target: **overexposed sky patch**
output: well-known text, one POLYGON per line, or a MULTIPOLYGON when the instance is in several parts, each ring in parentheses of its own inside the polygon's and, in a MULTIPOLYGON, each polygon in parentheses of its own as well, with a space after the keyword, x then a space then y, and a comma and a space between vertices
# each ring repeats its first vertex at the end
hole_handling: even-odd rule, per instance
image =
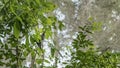
POLYGON ((65 15, 61 12, 59 8, 55 10, 54 13, 55 13, 58 20, 63 21, 65 19, 65 15))

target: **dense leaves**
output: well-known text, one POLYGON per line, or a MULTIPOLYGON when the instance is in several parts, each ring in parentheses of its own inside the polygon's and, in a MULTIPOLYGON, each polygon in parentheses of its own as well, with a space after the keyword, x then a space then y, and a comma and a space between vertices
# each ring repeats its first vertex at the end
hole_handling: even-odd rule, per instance
MULTIPOLYGON (((27 68, 26 64, 26 62, 31 61, 29 62, 31 63, 29 67, 34 68, 55 68, 57 67, 58 59, 61 63, 62 60, 59 60, 59 57, 55 55, 57 55, 57 53, 62 54, 58 49, 56 45, 60 43, 54 44, 57 42, 53 42, 53 44, 50 42, 48 42, 52 45, 49 45, 50 49, 48 49, 49 53, 51 53, 50 56, 46 56, 51 60, 46 59, 45 56, 45 54, 46 50, 42 47, 46 46, 44 45, 43 44, 46 39, 50 39, 54 34, 54 28, 56 32, 57 35, 57 31, 62 30, 62 29, 64 26, 64 24, 55 17, 53 13, 52 15, 53 10, 57 7, 55 5, 47 0, 4 0, 0 0, 0 68, 3 66, 13 68, 27 68), (47 67, 47 66, 44 65, 44 63, 49 64, 52 62, 50 60, 55 61, 55 64, 52 65, 47 67)), ((80 31, 78 33, 77 38, 73 40, 72 47, 74 48, 70 51, 71 53, 71 58, 70 62, 63 62, 63 64, 66 64, 65 68, 117 68, 120 63, 120 58, 119 60, 120 55, 119 52, 112 52, 109 47, 107 49, 100 51, 93 43, 90 39, 89 35, 92 34, 91 28, 94 31, 101 27, 102 24, 97 22, 93 22, 91 27, 87 25, 83 27, 79 27, 80 29, 80 31)), ((94 20, 91 18, 89 18, 89 20, 94 20)), ((63 58, 64 55, 59 56, 63 58)), ((47 42, 44 43, 48 44, 47 42)))
POLYGON ((72 56, 71 61, 67 64, 66 68, 115 68, 119 67, 116 65, 120 64, 117 62, 120 61, 119 58, 120 57, 119 53, 113 52, 109 50, 109 48, 105 50, 101 51, 99 51, 97 47, 94 46, 92 41, 88 39, 90 38, 88 37, 90 33, 91 34, 92 33, 90 29, 94 28, 89 26, 83 26, 85 27, 80 27, 81 30, 77 36, 77 37, 78 38, 74 39, 73 44, 73 46, 72 44, 74 50, 72 51, 71 56, 72 56))
MULTIPOLYGON (((37 53, 40 57, 42 53, 43 53, 40 48, 39 49, 36 43, 41 43, 43 39, 42 38, 41 36, 44 31, 45 33, 45 38, 47 39, 52 36, 52 29, 54 29, 56 22, 57 18, 56 20, 55 16, 50 16, 47 14, 51 13, 52 15, 52 11, 56 8, 54 4, 45 0, 10 0, 1 0, 0 3, 0 39, 1 37, 0 42, 0 64, 1 66, 6 65, 6 67, 17 68, 21 68, 25 66, 25 64, 23 64, 23 60, 25 60, 28 55, 30 55, 35 58, 35 56, 37 53)), ((36 60, 37 63, 40 64, 43 62, 47 62, 48 63, 50 61, 44 60, 36 60)), ((35 62, 34 60, 33 62, 35 62)))

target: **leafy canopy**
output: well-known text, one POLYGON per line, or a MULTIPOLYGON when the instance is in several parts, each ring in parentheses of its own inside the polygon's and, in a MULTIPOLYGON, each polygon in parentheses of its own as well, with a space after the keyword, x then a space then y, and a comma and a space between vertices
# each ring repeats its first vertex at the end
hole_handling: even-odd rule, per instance
MULTIPOLYGON (((48 15, 53 13, 52 12, 56 7, 53 3, 49 2, 46 0, 11 0, 0 0, 0 39, 1 37, 0 44, 0 66, 4 66, 14 68, 21 68, 25 67, 25 63, 24 65, 23 62, 29 54, 31 54, 33 58, 37 53, 40 57, 42 53, 42 50, 37 46, 36 42, 38 42, 42 41, 41 36, 44 31, 45 33, 45 38, 47 39, 51 37, 52 35, 52 29, 55 29, 56 26, 55 25, 57 20, 55 16, 53 15, 48 15), (5 62, 6 61, 8 62, 5 62)), ((37 62, 35 63, 41 64, 43 62, 49 62, 46 60, 44 61, 40 59, 35 61, 37 62)))

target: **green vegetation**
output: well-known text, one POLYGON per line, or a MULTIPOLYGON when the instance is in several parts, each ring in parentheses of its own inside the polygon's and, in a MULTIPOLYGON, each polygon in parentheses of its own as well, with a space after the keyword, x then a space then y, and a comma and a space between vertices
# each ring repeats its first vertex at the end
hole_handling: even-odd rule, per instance
POLYGON ((81 30, 78 35, 76 39, 74 39, 73 43, 72 47, 73 45, 73 49, 76 49, 72 51, 71 55, 72 57, 70 61, 66 67, 67 68, 81 68, 79 67, 84 68, 115 68, 119 67, 118 65, 120 60, 119 57, 120 57, 120 53, 112 53, 109 48, 104 49, 106 50, 100 51, 99 50, 99 49, 95 47, 95 46, 92 41, 87 38, 89 34, 92 34, 92 31, 90 29, 94 28, 90 26, 83 26, 85 27, 81 27, 80 26, 81 30))
MULTIPOLYGON (((6 67, 15 68, 28 68, 25 62, 31 62, 30 66, 28 67, 33 68, 57 68, 58 61, 62 62, 56 54, 57 52, 63 59, 64 55, 56 48, 55 42, 54 41, 53 45, 47 45, 47 42, 44 42, 44 41, 49 39, 53 41, 57 39, 55 39, 51 38, 56 34, 58 34, 53 31, 62 31, 62 30, 64 26, 63 22, 59 21, 55 16, 53 13, 53 11, 57 8, 55 4, 46 0, 1 0, 0 3, 0 67, 3 67, 8 68, 6 67), (50 55, 46 60, 45 53, 49 51, 44 49, 45 46, 48 46, 50 50, 50 55), (55 61, 55 63, 54 64, 49 66, 45 65, 47 63, 49 64, 54 61, 55 61), (52 59, 53 61, 49 61, 50 58, 50 60, 52 59), (46 43, 46 45, 44 44, 43 43, 43 42, 46 43), (27 59, 30 57, 30 58, 28 61, 27 59)), ((92 25, 86 25, 83 27, 79 27, 79 31, 76 39, 74 39, 72 44, 71 47, 73 47, 71 51, 70 50, 71 56, 70 55, 71 58, 68 63, 68 61, 64 62, 65 66, 65 68, 117 68, 120 63, 120 58, 119 60, 120 55, 119 52, 113 52, 108 48, 102 51, 98 50, 100 49, 96 47, 90 39, 89 36, 90 35, 93 33, 91 32, 101 28, 103 28, 102 27, 101 23, 94 22, 92 25)))
POLYGON ((9 0, 1 0, 0 13, 0 39, 1 37, 0 44, 0 60, 1 58, 0 65, 2 66, 6 65, 7 67, 16 68, 23 68, 25 65, 24 66, 23 62, 30 53, 34 61, 33 66, 30 67, 34 67, 34 63, 42 64, 41 63, 46 59, 42 59, 42 62, 37 61, 37 59, 35 62, 35 57, 37 53, 40 57, 42 53, 43 55, 43 51, 44 51, 42 47, 43 47, 42 41, 44 40, 43 35, 42 37, 43 33, 46 35, 44 35, 46 39, 52 36, 52 29, 53 29, 57 26, 55 26, 57 18, 56 20, 55 16, 48 16, 49 13, 53 13, 51 12, 55 9, 55 5, 49 2, 47 2, 44 0, 9 0), (35 48, 35 49, 33 48, 34 46, 35 48), (4 59, 3 61, 1 60, 4 59), (40 26, 42 27, 39 27, 40 26), (41 48, 38 48, 39 47, 41 48))

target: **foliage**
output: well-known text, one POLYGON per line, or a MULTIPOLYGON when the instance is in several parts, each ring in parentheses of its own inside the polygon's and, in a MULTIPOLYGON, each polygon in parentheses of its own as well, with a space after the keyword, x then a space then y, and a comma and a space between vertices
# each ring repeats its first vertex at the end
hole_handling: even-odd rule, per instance
MULTIPOLYGON (((49 2, 48 2, 45 0, 10 0, 1 0, 0 3, 0 39, 0 66, 4 66, 14 68, 22 68, 26 65, 22 63, 30 53, 32 57, 35 57, 36 54, 40 56, 41 56, 43 50, 39 48, 38 49, 37 42, 41 43, 40 42, 43 40, 41 36, 45 31, 45 38, 47 39, 51 37, 52 35, 52 28, 53 30, 56 26, 55 27, 56 21, 56 17, 51 15, 52 16, 47 15, 50 13, 52 14, 52 12, 56 7, 53 3, 49 2)), ((36 60, 36 63, 40 64, 45 61, 41 60, 36 60)), ((45 62, 48 62, 46 59, 45 62)))
POLYGON ((74 39, 73 44, 73 46, 72 44, 74 50, 73 50, 71 55, 72 57, 70 61, 70 63, 69 61, 65 68, 117 68, 118 61, 120 61, 119 59, 120 55, 119 53, 112 53, 109 49, 109 48, 103 51, 99 51, 97 50, 99 49, 94 46, 92 41, 90 40, 89 39, 88 35, 92 33, 90 29, 94 28, 90 26, 83 26, 85 27, 80 27, 81 30, 77 36, 77 37, 78 38, 74 39))
POLYGON ((102 27, 103 23, 101 22, 96 22, 93 17, 89 17, 88 20, 91 24, 92 22, 91 26, 92 24, 91 28, 92 26, 91 30, 94 31, 101 31, 102 29, 102 27))
MULTIPOLYGON (((24 62, 30 54, 31 58, 31 68, 37 68, 37 64, 40 65, 40 68, 46 67, 47 68, 51 68, 55 67, 54 65, 48 66, 48 67, 42 64, 45 63, 49 63, 50 65, 50 61, 44 58, 44 56, 45 50, 43 49, 44 45, 42 44, 44 40, 44 39, 48 39, 52 37, 53 33, 53 29, 55 29, 60 28, 57 30, 62 30, 62 27, 64 27, 64 24, 60 21, 58 21, 56 17, 53 15, 52 14, 53 10, 57 7, 52 3, 45 0, 4 0, 0 0, 0 66, 3 66, 13 68, 27 68, 24 63, 24 62)), ((94 22, 92 27, 90 26, 79 27, 81 30, 78 35, 76 39, 74 39, 73 44, 73 49, 71 52, 71 58, 70 62, 67 63, 66 68, 110 68, 116 68, 119 63, 119 56, 120 54, 115 52, 113 54, 109 49, 102 51, 98 51, 98 49, 96 48, 91 40, 89 40, 89 36, 88 35, 93 33, 89 30, 91 29, 95 31, 96 30, 101 27, 102 24, 100 23, 94 22)), ((52 44, 51 46, 51 54, 50 59, 53 58, 58 58, 54 56, 57 50, 60 53, 52 44)), ((74 17, 72 16, 67 16, 70 17, 74 17)))

